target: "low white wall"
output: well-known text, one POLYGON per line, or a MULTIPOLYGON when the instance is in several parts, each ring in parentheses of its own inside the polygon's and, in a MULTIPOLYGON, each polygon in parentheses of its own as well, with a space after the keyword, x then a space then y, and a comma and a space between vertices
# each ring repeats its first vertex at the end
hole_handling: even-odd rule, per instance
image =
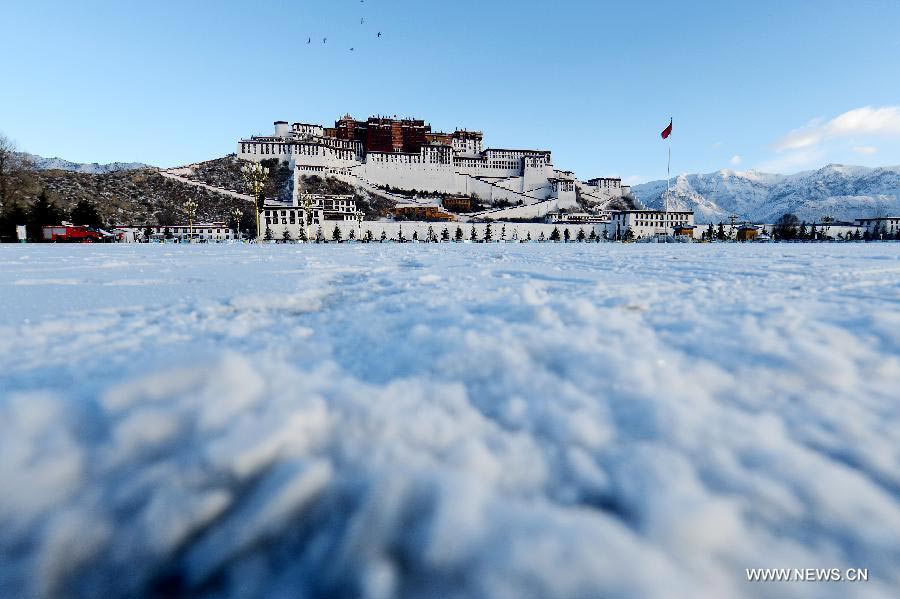
MULTIPOLYGON (((457 227, 462 230, 464 240, 469 240, 474 227, 479 241, 484 239, 487 223, 435 222, 431 223, 415 221, 398 222, 390 221, 363 221, 361 228, 361 233, 364 237, 366 231, 371 231, 374 239, 379 240, 383 231, 389 240, 397 240, 401 228, 405 239, 412 240, 414 232, 422 242, 427 238, 429 226, 439 239, 445 227, 452 241, 455 237, 457 227)), ((572 241, 577 238, 579 230, 583 230, 586 237, 590 236, 591 230, 597 230, 593 225, 526 223, 490 222, 493 240, 500 240, 505 233, 505 240, 511 240, 515 237, 520 240, 526 239, 530 232, 532 240, 538 240, 542 233, 548 241, 554 228, 558 228, 561 237, 568 228, 572 241)), ((327 240, 331 242, 335 225, 340 229, 342 239, 347 240, 351 230, 356 236, 360 235, 360 229, 356 221, 327 221, 321 225, 322 233, 327 240)), ((290 228, 292 239, 299 240, 299 225, 278 225, 270 225, 275 240, 282 240, 284 228, 290 228)), ((310 237, 314 239, 319 225, 310 225, 310 237)))

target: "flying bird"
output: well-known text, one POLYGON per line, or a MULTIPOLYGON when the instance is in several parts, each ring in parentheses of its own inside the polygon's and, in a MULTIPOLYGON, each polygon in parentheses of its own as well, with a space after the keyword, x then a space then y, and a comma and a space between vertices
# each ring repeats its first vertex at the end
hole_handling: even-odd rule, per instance
POLYGON ((377 34, 377 37, 380 38, 382 37, 382 32, 379 31, 377 34))
POLYGON ((352 52, 356 49, 353 47, 351 47, 350 50, 352 52))
POLYGON ((308 39, 308 44, 311 44, 311 38, 308 39))
POLYGON ((326 37, 324 38, 323 39, 323 44, 327 43, 327 37, 326 37))

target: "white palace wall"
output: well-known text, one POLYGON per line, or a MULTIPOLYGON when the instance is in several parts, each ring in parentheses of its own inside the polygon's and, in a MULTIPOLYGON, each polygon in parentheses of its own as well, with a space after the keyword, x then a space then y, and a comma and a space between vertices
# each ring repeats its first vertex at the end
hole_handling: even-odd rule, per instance
POLYGON ((418 162, 406 162, 403 158, 421 158, 417 155, 397 154, 397 161, 370 159, 365 163, 356 167, 353 173, 377 185, 387 185, 398 188, 412 190, 423 190, 447 193, 458 193, 455 174, 451 165, 418 162))

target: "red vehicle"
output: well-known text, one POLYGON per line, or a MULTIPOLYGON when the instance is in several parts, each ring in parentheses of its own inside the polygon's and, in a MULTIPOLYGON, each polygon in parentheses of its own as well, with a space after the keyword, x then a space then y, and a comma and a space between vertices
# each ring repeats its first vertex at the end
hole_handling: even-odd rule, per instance
POLYGON ((43 226, 43 240, 53 242, 86 243, 100 242, 102 238, 101 234, 84 226, 64 225, 59 226, 43 226))

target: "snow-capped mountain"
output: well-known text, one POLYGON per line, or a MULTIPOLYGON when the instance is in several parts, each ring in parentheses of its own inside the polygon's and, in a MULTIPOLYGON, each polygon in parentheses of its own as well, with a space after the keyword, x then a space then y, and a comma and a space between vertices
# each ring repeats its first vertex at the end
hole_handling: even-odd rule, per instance
MULTIPOLYGON (((789 175, 766 174, 755 171, 739 172, 724 170, 709 174, 680 175, 671 182, 670 208, 693 209, 697 223, 715 223, 726 220, 732 214, 757 223, 770 223, 789 211, 801 219, 812 222, 828 216, 841 220, 900 213, 900 166, 875 168, 831 164, 818 170, 789 175)), ((667 181, 662 180, 634 186, 631 192, 648 208, 662 208, 667 181)))
POLYGON ((47 158, 31 154, 24 154, 25 157, 30 160, 36 169, 41 170, 60 170, 88 174, 105 174, 122 171, 136 170, 146 168, 152 168, 145 164, 139 163, 127 163, 117 162, 104 164, 92 163, 77 163, 56 157, 51 158, 47 158))

